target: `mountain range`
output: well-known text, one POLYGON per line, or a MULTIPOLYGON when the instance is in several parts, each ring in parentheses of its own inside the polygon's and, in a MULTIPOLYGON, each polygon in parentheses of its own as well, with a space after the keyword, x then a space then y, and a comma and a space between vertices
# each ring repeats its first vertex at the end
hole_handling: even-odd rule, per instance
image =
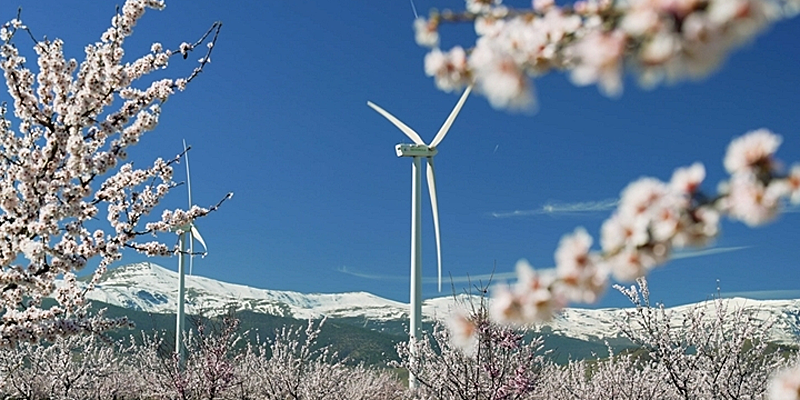
MULTIPOLYGON (((188 314, 210 317, 221 315, 231 310, 259 318, 271 317, 283 320, 302 320, 326 318, 336 324, 345 324, 388 335, 391 342, 401 341, 407 328, 409 305, 364 292, 325 294, 305 294, 297 292, 260 289, 247 286, 223 282, 195 275, 186 277, 186 309, 188 314)), ((135 313, 153 315, 174 314, 177 306, 177 272, 147 262, 125 265, 109 270, 87 296, 95 304, 108 305, 135 313)), ((625 317, 626 309, 593 309, 567 308, 551 321, 533 328, 550 341, 551 347, 559 347, 565 356, 575 357, 605 349, 605 342, 624 345, 625 341, 620 334, 616 324, 625 317), (576 351, 575 346, 583 348, 576 351)), ((756 300, 740 298, 726 299, 729 309, 742 308, 755 320, 775 322, 769 335, 776 344, 800 345, 800 300, 756 300)), ((423 318, 427 325, 446 319, 454 309, 479 300, 476 296, 459 295, 425 300, 423 304, 423 318)), ((677 316, 699 304, 689 304, 670 309, 677 316)))

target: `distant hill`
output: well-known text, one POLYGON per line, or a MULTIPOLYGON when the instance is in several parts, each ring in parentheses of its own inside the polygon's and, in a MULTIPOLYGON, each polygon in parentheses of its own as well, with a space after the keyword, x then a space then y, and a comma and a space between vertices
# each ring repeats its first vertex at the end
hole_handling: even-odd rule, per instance
MULTIPOLYGON (((305 326, 308 319, 327 319, 320 338, 321 343, 330 344, 343 357, 372 364, 396 357, 393 345, 407 338, 408 305, 363 292, 328 294, 305 294, 296 292, 268 290, 227 283, 199 276, 186 276, 188 314, 216 317, 233 308, 242 322, 242 331, 260 332, 262 337, 285 325, 305 326)), ((136 330, 174 332, 174 311, 177 306, 177 273, 152 263, 136 263, 109 270, 88 295, 96 307, 106 307, 109 316, 126 315, 138 325, 136 330)), ((536 329, 544 338, 546 346, 557 361, 606 355, 607 341, 617 352, 633 346, 619 334, 616 324, 625 314, 625 309, 605 309, 595 310, 571 308, 565 310, 551 322, 536 329)), ((729 300, 730 307, 743 307, 756 320, 774 320, 775 324, 770 334, 775 343, 797 345, 800 341, 800 300, 763 301, 735 298, 729 300)), ((423 304, 424 327, 429 331, 434 322, 443 320, 460 303, 476 300, 465 296, 428 299, 423 304)), ((675 311, 686 311, 695 305, 675 307, 675 311)))

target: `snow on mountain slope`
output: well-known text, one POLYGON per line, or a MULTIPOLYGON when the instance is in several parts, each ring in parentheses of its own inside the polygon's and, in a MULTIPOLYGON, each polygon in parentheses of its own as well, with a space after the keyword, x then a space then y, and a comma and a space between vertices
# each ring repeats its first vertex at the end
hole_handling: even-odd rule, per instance
MULTIPOLYGON (((203 277, 186 275, 186 294, 187 314, 218 315, 224 313, 232 306, 237 310, 251 310, 255 312, 301 319, 307 318, 361 316, 374 319, 394 319, 403 317, 403 304, 386 299, 364 292, 333 294, 304 294, 296 292, 258 289, 242 285, 226 283, 203 277)), ((88 298, 118 306, 156 313, 174 313, 177 308, 178 274, 152 263, 138 263, 119 267, 108 272, 102 277, 95 290, 89 292, 88 298)))
MULTIPOLYGON (((741 298, 730 298, 723 300, 729 316, 733 315, 735 310, 742 309, 747 318, 756 323, 770 321, 774 323, 769 334, 775 342, 787 344, 800 345, 800 300, 756 300, 741 298)), ((548 324, 554 332, 579 339, 588 340, 616 337, 620 336, 617 324, 625 320, 627 313, 634 309, 589 309, 569 308, 564 311, 548 324)), ((705 303, 698 303, 673 307, 666 310, 671 315, 670 326, 681 326, 685 315, 689 314, 695 307, 701 307, 705 303)), ((706 304, 706 319, 716 318, 716 305, 711 301, 706 304)))
MULTIPOLYGON (((621 337, 618 324, 626 319, 626 312, 631 312, 635 308, 621 309, 617 308, 599 309, 566 308, 547 323, 534 327, 535 330, 544 331, 573 338, 590 341, 621 337)), ((775 342, 800 346, 800 299, 790 300, 757 300, 742 298, 724 298, 729 316, 740 307, 748 317, 757 323, 768 321, 774 322, 770 335, 775 342)), ((423 308, 423 314, 430 316, 435 314, 446 315, 445 311, 454 307, 453 298, 430 299, 423 308)), ((682 326, 683 316, 691 312, 693 308, 701 306, 705 303, 694 303, 670 308, 665 311, 672 313, 671 326, 682 326)), ((708 304, 706 318, 716 318, 715 306, 712 302, 708 304)), ((463 308, 465 296, 461 296, 458 301, 463 308)))
MULTIPOLYGON (((408 318, 408 304, 385 299, 366 292, 331 294, 304 294, 296 292, 259 289, 242 285, 226 283, 199 276, 186 276, 187 312, 191 314, 216 315, 224 313, 230 308, 301 319, 326 317, 335 318, 355 317, 378 321, 403 320, 408 318)), ((89 292, 89 299, 129 308, 156 313, 174 313, 177 307, 177 291, 178 273, 151 263, 138 263, 119 267, 109 271, 101 279, 96 290, 89 292)), ((624 318, 626 309, 590 309, 568 308, 545 326, 537 327, 560 335, 586 340, 619 337, 616 323, 624 318)), ((778 342, 800 344, 800 300, 774 300, 764 301, 735 298, 728 300, 728 309, 732 311, 742 306, 752 318, 760 321, 771 320, 776 321, 771 336, 778 342)), ((464 307, 471 301, 477 304, 478 298, 461 295, 430 299, 423 302, 423 317, 428 320, 444 320, 455 307, 464 307)), ((690 304, 671 309, 676 317, 689 310, 696 305, 690 304)))

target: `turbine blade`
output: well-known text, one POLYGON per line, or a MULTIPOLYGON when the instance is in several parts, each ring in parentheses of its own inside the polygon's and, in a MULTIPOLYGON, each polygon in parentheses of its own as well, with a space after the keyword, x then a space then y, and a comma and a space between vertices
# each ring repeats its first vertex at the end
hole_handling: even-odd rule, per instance
POLYGON ((437 191, 436 190, 434 165, 432 156, 427 158, 428 163, 427 170, 427 181, 432 210, 436 243, 437 250, 438 272, 438 289, 441 293, 442 278, 441 246, 440 239, 440 233, 438 209, 437 191))
POLYGON ((205 242, 194 224, 192 222, 190 231, 192 239, 197 239, 198 242, 202 245, 204 249, 204 253, 207 253, 207 247, 205 242))
POLYGON ((189 235, 189 245, 190 251, 189 249, 190 254, 189 263, 189 274, 191 277, 193 269, 194 248, 194 235, 193 233, 189 235))
POLYGON ((460 111, 468 96, 472 88, 472 84, 465 89, 465 90, 455 107, 450 114, 434 138, 429 147, 436 147, 443 139, 447 133, 455 119, 460 111))
POLYGON ((188 193, 188 201, 190 209, 193 205, 192 200, 191 184, 189 164, 189 159, 188 148, 184 139, 183 142, 184 154, 186 166, 187 187, 188 193))
POLYGON ((383 116, 391 122, 405 134, 409 138, 416 144, 424 145, 424 142, 421 138, 416 132, 392 115, 380 107, 373 103, 368 100, 367 105, 372 108, 383 116))

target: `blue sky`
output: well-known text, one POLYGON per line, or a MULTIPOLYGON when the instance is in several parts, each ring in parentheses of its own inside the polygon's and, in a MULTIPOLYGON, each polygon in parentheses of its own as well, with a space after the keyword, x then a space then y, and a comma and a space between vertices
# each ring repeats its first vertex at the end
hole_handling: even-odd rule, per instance
MULTIPOLYGON (((429 142, 459 97, 438 91, 421 67, 425 51, 413 42, 413 12, 408 0, 327 2, 227 2, 200 0, 168 2, 165 11, 149 11, 138 25, 126 53, 131 57, 145 53, 154 39, 173 49, 183 41, 195 41, 216 19, 223 22, 222 33, 206 70, 187 90, 166 102, 159 127, 128 153, 134 162, 143 164, 179 153, 183 138, 191 145, 193 201, 209 207, 231 190, 236 195, 217 212, 197 224, 210 248, 207 258, 195 259, 195 274, 261 288, 310 292, 366 291, 400 301, 408 301, 410 221, 410 160, 395 157, 394 144, 407 141, 402 133, 365 105, 369 99, 403 120, 429 142)), ((483 97, 471 96, 439 149, 436 161, 446 291, 437 293, 435 247, 428 199, 424 198, 423 235, 425 298, 450 294, 449 275, 457 292, 464 290, 463 277, 512 271, 517 259, 526 258, 536 267, 550 267, 560 236, 582 225, 595 237, 614 200, 627 183, 643 175, 668 180, 674 168, 702 161, 709 174, 704 188, 712 191, 723 177, 722 156, 731 138, 764 126, 785 138, 778 156, 789 164, 800 159, 800 19, 781 22, 731 56, 722 69, 705 80, 643 91, 628 77, 624 94, 616 100, 603 97, 595 87, 576 88, 563 74, 551 74, 535 81, 540 107, 536 115, 510 114, 492 109, 483 97)), ((720 279, 723 292, 757 292, 768 297, 800 297, 800 212, 788 212, 772 224, 755 230, 727 220, 715 247, 738 250, 676 260, 654 272, 650 279, 654 299, 672 305, 706 299, 720 279)), ((115 10, 116 1, 19 1, 3 3, 3 20, 14 18, 19 3, 24 20, 37 36, 64 38, 66 54, 81 59, 84 45, 98 39, 115 10)), ((470 25, 444 27, 442 48, 474 41, 470 25)), ((463 9, 459 0, 416 0, 420 14, 433 7, 463 9)), ((625 306, 623 296, 609 292, 597 306, 625 306)), ((184 189, 173 191, 165 206, 182 206, 187 202, 184 189)), ((186 74, 195 64, 175 59, 169 75, 186 74)), ((177 259, 151 259, 174 270, 177 259)), ((131 254, 123 262, 144 260, 131 254)))

